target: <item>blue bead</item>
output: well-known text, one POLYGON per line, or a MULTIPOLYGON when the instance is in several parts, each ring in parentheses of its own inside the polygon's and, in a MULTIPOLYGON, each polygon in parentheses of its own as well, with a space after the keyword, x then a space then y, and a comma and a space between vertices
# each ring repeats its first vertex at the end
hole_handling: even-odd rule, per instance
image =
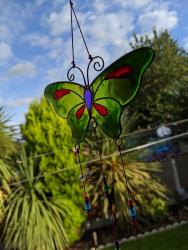
POLYGON ((130 207, 132 208, 129 208, 129 215, 132 217, 136 217, 137 213, 136 214, 136 209, 134 207, 130 207))
POLYGON ((91 211, 92 209, 92 208, 89 202, 86 202, 84 205, 85 210, 87 211, 91 211))

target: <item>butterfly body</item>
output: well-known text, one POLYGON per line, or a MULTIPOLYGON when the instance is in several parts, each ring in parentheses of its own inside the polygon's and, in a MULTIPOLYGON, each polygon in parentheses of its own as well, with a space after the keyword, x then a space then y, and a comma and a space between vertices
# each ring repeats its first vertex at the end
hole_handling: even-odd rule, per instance
POLYGON ((112 138, 118 138, 121 133, 121 116, 123 108, 133 99, 138 92, 144 72, 153 60, 154 54, 151 48, 140 48, 129 53, 120 58, 99 74, 90 85, 83 86, 77 83, 71 82, 56 82, 47 86, 45 90, 45 96, 52 104, 58 114, 62 117, 67 119, 72 130, 72 134, 76 141, 78 143, 82 142, 87 135, 91 118, 95 119, 105 133, 112 138))
POLYGON ((84 97, 85 103, 89 113, 90 113, 92 106, 92 100, 93 98, 92 93, 90 89, 91 88, 86 88, 86 89, 84 93, 84 97))

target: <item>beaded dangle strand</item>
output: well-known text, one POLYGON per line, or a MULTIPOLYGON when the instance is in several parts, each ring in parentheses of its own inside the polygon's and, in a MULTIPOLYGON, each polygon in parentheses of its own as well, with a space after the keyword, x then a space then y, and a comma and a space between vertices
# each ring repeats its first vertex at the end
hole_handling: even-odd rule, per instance
POLYGON ((125 181, 125 185, 127 190, 126 194, 128 207, 128 213, 130 217, 131 226, 133 230, 135 236, 137 240, 139 250, 141 248, 138 236, 137 237, 138 231, 137 213, 137 212, 133 201, 131 192, 128 185, 128 180, 125 169, 125 164, 123 159, 121 147, 122 147, 122 141, 119 137, 115 142, 118 149, 121 161, 121 164, 123 168, 123 172, 125 181))
MULTIPOLYGON (((74 146, 75 154, 76 155, 77 155, 79 167, 80 167, 81 178, 82 186, 84 194, 84 208, 87 214, 87 217, 90 224, 91 230, 92 228, 92 208, 89 198, 89 196, 86 191, 86 186, 84 177, 83 172, 82 166, 80 158, 80 146, 81 145, 77 144, 74 146)), ((96 243, 94 237, 93 239, 95 250, 97 250, 97 248, 96 243)), ((92 232, 92 236, 93 234, 95 232, 92 232)))

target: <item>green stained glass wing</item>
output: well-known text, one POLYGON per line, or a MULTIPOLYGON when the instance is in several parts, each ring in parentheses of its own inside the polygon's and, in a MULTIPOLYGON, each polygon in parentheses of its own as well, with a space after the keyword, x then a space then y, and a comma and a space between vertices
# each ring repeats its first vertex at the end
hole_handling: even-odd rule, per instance
POLYGON ((91 85, 92 91, 94 95, 94 99, 104 98, 112 98, 118 101, 121 105, 125 105, 134 98, 138 91, 140 86, 142 77, 146 69, 151 63, 154 57, 154 53, 152 49, 147 47, 136 49, 120 58, 103 71, 93 82, 91 85))
POLYGON ((105 134, 112 138, 118 138, 121 133, 121 123, 120 121, 122 112, 122 108, 118 101, 108 98, 103 98, 101 99, 97 99, 93 104, 92 115, 95 119, 99 125, 102 129, 105 134))
POLYGON ((61 117, 66 118, 68 114, 72 108, 79 104, 83 102, 84 90, 83 86, 80 85, 76 83, 68 82, 54 82, 56 83, 49 84, 45 89, 44 94, 48 101, 51 102, 55 110, 61 117))
POLYGON ((68 121, 70 128, 71 126, 72 134, 73 137, 76 141, 76 143, 81 143, 85 138, 86 137, 89 125, 89 121, 90 119, 88 111, 84 102, 76 106, 69 112, 68 117, 68 121))

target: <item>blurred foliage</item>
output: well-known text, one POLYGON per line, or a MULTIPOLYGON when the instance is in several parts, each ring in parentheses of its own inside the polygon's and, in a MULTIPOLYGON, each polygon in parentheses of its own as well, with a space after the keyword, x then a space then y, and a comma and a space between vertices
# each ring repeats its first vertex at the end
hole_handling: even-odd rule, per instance
POLYGON ((36 157, 34 162, 37 166, 38 172, 44 176, 40 183, 40 190, 45 193, 45 195, 51 199, 58 199, 62 202, 66 201, 68 210, 73 211, 74 207, 74 213, 67 214, 64 218, 64 224, 70 241, 77 239, 78 235, 77 231, 84 219, 82 212, 79 207, 82 207, 82 198, 79 180, 79 169, 75 161, 76 159, 73 153, 73 144, 70 130, 67 124, 67 121, 59 117, 54 111, 51 105, 44 99, 40 101, 35 101, 30 105, 28 113, 26 115, 26 121, 24 125, 22 125, 21 129, 27 152, 31 152, 36 157), (71 224, 67 223, 71 217, 71 224))
POLYGON ((9 183, 14 174, 14 173, 10 167, 10 166, 6 164, 6 163, 1 160, 0 161, 0 225, 3 222, 5 206, 5 204, 7 200, 11 190, 9 186, 9 183))
POLYGON ((131 44, 132 49, 147 46, 152 47, 155 53, 155 57, 153 62, 144 74, 142 85, 138 94, 125 111, 123 121, 123 127, 126 131, 133 131, 139 128, 146 128, 149 126, 154 126, 158 123, 163 122, 165 123, 182 119, 187 118, 188 108, 188 55, 171 36, 167 30, 158 34, 154 29, 152 38, 145 36, 138 37, 135 33, 134 38, 131 44))
POLYGON ((6 249, 33 250, 42 250, 65 249, 67 242, 67 237, 64 228, 64 218, 69 217, 69 224, 71 224, 70 216, 72 215, 70 211, 71 210, 67 205, 67 200, 59 201, 57 198, 55 201, 47 196, 40 187, 40 177, 37 169, 34 165, 31 157, 27 157, 24 149, 20 150, 20 161, 15 165, 17 177, 16 176, 17 182, 10 184, 11 193, 5 211, 5 222, 4 231, 2 239, 6 249))
MULTIPOLYGON (((167 214, 167 189, 157 176, 161 169, 159 163, 146 163, 138 161, 138 156, 136 152, 123 155, 123 160, 125 164, 125 170, 128 181, 128 188, 135 203, 138 211, 138 220, 146 224, 164 218, 167 214)), ((108 180, 109 187, 114 190, 113 195, 113 211, 121 226, 124 226, 124 222, 130 221, 128 214, 127 191, 125 182, 125 178, 120 156, 115 142, 108 140, 110 141, 100 141, 99 148, 100 152, 105 156, 116 152, 118 153, 103 160, 103 166, 104 172, 108 180)), ((99 161, 97 161, 87 165, 88 170, 88 174, 86 174, 86 179, 88 184, 95 215, 101 217, 109 217, 109 205, 104 193, 102 170, 99 161)), ((90 144, 92 148, 86 147, 85 150, 90 157, 94 158, 98 158, 97 150, 92 150, 96 145, 88 140, 88 144, 90 144)), ((100 131, 98 131, 98 137, 100 136, 100 131)))
POLYGON ((16 150, 15 142, 12 139, 13 132, 9 127, 7 124, 10 120, 10 118, 6 113, 4 108, 0 106, 0 224, 2 223, 4 216, 5 203, 10 193, 9 183, 14 174, 11 168, 8 163, 9 163, 8 160, 11 154, 13 154, 16 150))
POLYGON ((11 154, 14 152, 15 152, 15 144, 12 139, 13 132, 12 130, 7 124, 10 120, 10 118, 6 113, 4 108, 2 107, 0 107, 0 159, 5 159, 11 154))

